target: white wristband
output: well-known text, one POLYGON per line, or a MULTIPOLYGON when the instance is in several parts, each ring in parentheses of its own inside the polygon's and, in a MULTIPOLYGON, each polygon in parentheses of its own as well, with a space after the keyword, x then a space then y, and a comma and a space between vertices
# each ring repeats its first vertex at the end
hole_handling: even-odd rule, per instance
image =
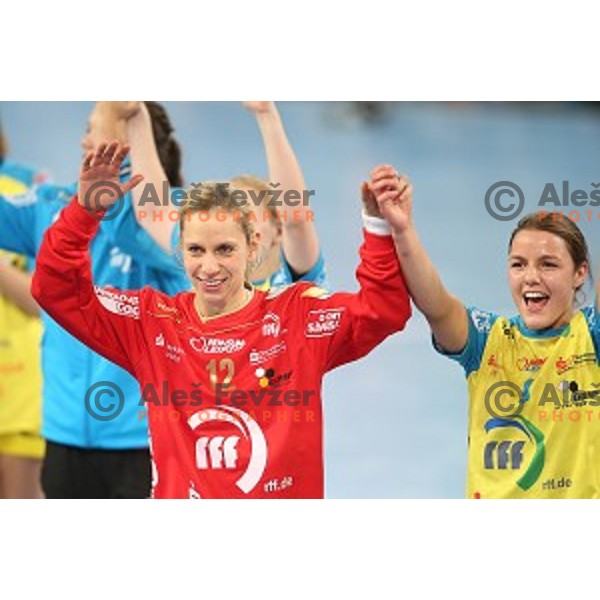
POLYGON ((368 215, 363 211, 362 215, 363 221, 363 225, 366 231, 372 234, 380 236, 387 236, 391 235, 391 228, 385 219, 368 215))

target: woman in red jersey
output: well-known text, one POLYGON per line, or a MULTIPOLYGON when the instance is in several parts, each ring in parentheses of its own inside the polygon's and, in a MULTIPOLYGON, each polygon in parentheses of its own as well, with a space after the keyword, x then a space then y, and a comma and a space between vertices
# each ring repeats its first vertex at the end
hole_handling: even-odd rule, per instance
POLYGON ((323 469, 321 388, 324 372, 362 357, 391 334, 402 329, 410 316, 410 304, 388 225, 376 211, 376 204, 367 184, 363 185, 365 239, 358 272, 360 292, 330 294, 308 282, 264 292, 252 288, 247 281, 259 240, 246 211, 209 183, 203 185, 180 212, 183 263, 195 290, 172 298, 149 287, 134 293, 93 287, 88 249, 97 230, 102 211, 118 199, 107 188, 126 193, 143 179, 139 174, 123 185, 118 181, 119 166, 129 150, 115 142, 86 155, 80 175, 79 193, 46 235, 38 258, 33 287, 34 296, 48 313, 80 340, 133 374, 140 383, 148 412, 153 460, 153 496, 161 498, 323 498, 323 469))

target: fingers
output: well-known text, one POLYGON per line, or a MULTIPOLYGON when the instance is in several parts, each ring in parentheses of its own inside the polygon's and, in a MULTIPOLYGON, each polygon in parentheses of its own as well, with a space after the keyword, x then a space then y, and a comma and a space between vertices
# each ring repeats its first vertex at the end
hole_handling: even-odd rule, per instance
POLYGON ((401 193, 410 185, 408 178, 401 176, 402 177, 396 176, 392 177, 388 177, 380 179, 371 183, 371 189, 376 195, 385 191, 394 190, 401 193))
POLYGON ((405 176, 400 174, 390 165, 381 165, 371 170, 371 177, 370 188, 378 202, 402 198, 406 196, 408 189, 412 190, 409 179, 405 176))
POLYGON ((386 202, 391 202, 394 204, 401 204, 411 199, 413 188, 409 185, 400 192, 393 190, 386 191, 376 196, 376 201, 380 209, 386 202))
POLYGON ((398 191, 394 190, 389 190, 377 195, 376 198, 377 203, 381 205, 387 201, 396 201, 401 199, 402 195, 398 191))
POLYGON ((363 202, 366 203, 375 199, 372 192, 367 182, 363 182, 361 186, 361 193, 363 202))
POLYGON ((142 182, 145 178, 140 174, 136 174, 129 180, 125 182, 122 186, 122 195, 125 195, 142 182))
POLYGON ((414 188, 410 183, 401 193, 401 199, 403 199, 411 197, 413 193, 414 189, 414 188))
POLYGON ((378 211, 383 214, 389 214, 389 211, 392 207, 410 211, 413 188, 407 176, 399 174, 393 166, 389 165, 379 165, 371 171, 371 181, 369 184, 369 188, 375 199, 378 211))
POLYGON ((82 165, 82 171, 86 171, 87 170, 91 167, 91 163, 95 155, 95 153, 91 151, 87 152, 84 158, 82 165))
POLYGON ((113 161, 118 148, 118 142, 112 141, 108 146, 105 151, 103 156, 103 160, 104 164, 111 164, 113 161))
POLYGON ((100 144, 96 150, 87 154, 84 160, 83 166, 86 169, 103 165, 120 166, 124 161, 130 150, 130 146, 127 144, 121 145, 118 141, 114 140, 110 144, 104 143, 100 144))
POLYGON ((384 177, 391 177, 398 176, 398 174, 394 167, 390 165, 379 165, 372 170, 370 174, 373 181, 380 179, 384 177))
POLYGON ((103 157, 107 147, 107 143, 102 143, 96 149, 93 157, 91 163, 91 167, 96 167, 103 164, 103 157))
POLYGON ((381 165, 371 171, 371 179, 372 187, 375 186, 383 187, 382 182, 394 182, 398 180, 403 181, 404 186, 408 180, 408 178, 399 174, 391 165, 381 165))
MULTIPOLYGON (((130 150, 130 145, 126 144, 121 147, 121 148, 116 154, 112 162, 117 165, 120 166, 123 162, 128 154, 130 150)), ((118 142, 113 142, 113 144, 116 144, 115 151, 118 147, 118 142)))
POLYGON ((381 214, 375 197, 370 188, 368 183, 364 182, 361 187, 361 192, 362 200, 364 211, 367 215, 381 217, 381 214))

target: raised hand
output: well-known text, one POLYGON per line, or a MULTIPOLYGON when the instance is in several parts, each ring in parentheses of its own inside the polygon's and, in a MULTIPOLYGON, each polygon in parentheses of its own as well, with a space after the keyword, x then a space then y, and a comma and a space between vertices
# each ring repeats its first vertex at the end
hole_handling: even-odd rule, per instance
POLYGON ((361 187, 361 198, 362 200, 364 213, 370 216, 374 217, 383 218, 383 216, 379 209, 375 196, 371 190, 368 183, 364 182, 361 187))
POLYGON ((243 104, 245 108, 256 114, 267 113, 274 109, 274 102, 268 101, 244 101, 243 104))
POLYGON ((413 188, 406 176, 399 176, 394 167, 387 165, 382 165, 375 168, 371 173, 371 180, 369 187, 375 199, 382 216, 386 219, 395 232, 402 233, 412 225, 412 196, 413 188))
POLYGON ((135 187, 143 180, 143 176, 139 174, 134 175, 127 182, 120 183, 120 167, 129 151, 129 145, 121 146, 116 140, 108 144, 103 143, 94 151, 87 153, 83 161, 79 178, 78 203, 93 213, 107 210, 121 198, 135 187))

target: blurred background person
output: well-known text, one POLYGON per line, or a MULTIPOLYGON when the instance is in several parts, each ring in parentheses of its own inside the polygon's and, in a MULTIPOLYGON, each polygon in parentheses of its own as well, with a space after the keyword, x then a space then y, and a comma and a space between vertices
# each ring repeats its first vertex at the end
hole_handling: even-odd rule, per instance
MULTIPOLYGON (((268 181, 251 175, 234 176, 230 181, 232 186, 249 194, 247 201, 252 206, 253 222, 260 235, 260 251, 252 269, 251 279, 256 288, 263 290, 291 284, 297 281, 311 281, 321 286, 326 286, 326 269, 310 204, 310 190, 306 190, 306 183, 298 160, 285 131, 281 117, 273 101, 248 101, 243 104, 255 116, 262 138, 269 171, 268 181), (286 192, 294 192, 293 204, 284 202, 286 192), (250 199, 251 192, 257 200, 250 199)), ((132 143, 131 160, 133 170, 144 175, 146 184, 158 191, 163 190, 163 182, 168 180, 163 164, 152 136, 151 119, 147 106, 139 102, 119 103, 120 116, 128 121, 128 136, 132 143)), ((171 216, 176 207, 170 203, 159 206, 149 203, 144 198, 146 187, 142 185, 132 191, 132 198, 139 223, 165 251, 177 251, 179 244, 179 223, 171 216)), ((193 167, 195 182, 215 179, 211 176, 201 179, 197 167, 193 167)), ((233 134, 230 144, 236 144, 233 134)))
MULTIPOLYGON (((41 426, 41 388, 40 345, 42 329, 38 307, 30 294, 32 262, 24 256, 0 251, 0 498, 34 499, 43 497, 40 480, 42 461, 45 450, 45 444, 40 432, 41 426)), ((36 170, 7 160, 8 145, 0 124, 0 194, 18 194, 42 182, 46 176, 36 170)))
MULTIPOLYGON (((140 392, 136 381, 126 372, 88 349, 43 313, 45 330, 42 345, 42 364, 44 381, 42 433, 47 442, 42 474, 42 485, 46 498, 147 498, 150 492, 150 460, 146 421, 140 418, 140 392)), ((163 291, 173 294, 188 288, 184 273, 173 256, 163 252, 148 236, 132 239, 128 234, 127 221, 134 219, 130 201, 125 201, 120 212, 101 222, 99 236, 91 247, 94 258, 94 276, 100 285, 121 289, 138 289, 146 285, 158 286, 163 291)), ((0 196, 0 246, 34 259, 47 229, 76 192, 76 186, 43 183, 20 195, 0 196)), ((128 127, 115 113, 113 103, 99 102, 93 106, 81 144, 84 151, 93 149, 103 142, 113 140, 126 141, 128 127)), ((171 163, 164 166, 167 173, 179 172, 178 154, 167 154, 171 163)), ((160 126, 167 117, 164 109, 157 105, 151 107, 160 126)), ((120 173, 123 180, 130 178, 130 165, 124 165, 120 173)))

